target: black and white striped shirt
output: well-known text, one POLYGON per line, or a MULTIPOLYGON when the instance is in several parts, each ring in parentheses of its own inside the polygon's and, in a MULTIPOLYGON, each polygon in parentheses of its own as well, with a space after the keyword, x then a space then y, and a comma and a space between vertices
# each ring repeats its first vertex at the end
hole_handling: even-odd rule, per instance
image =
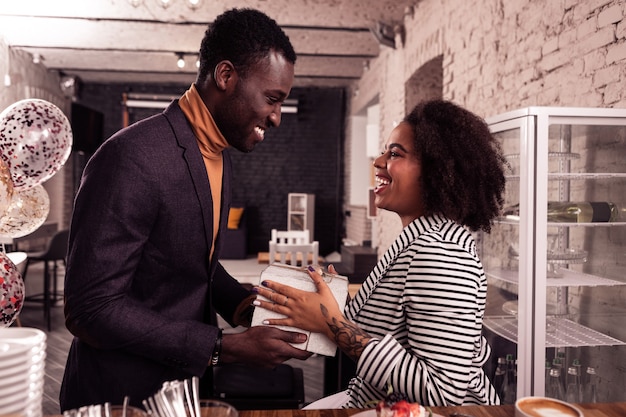
POLYGON ((351 398, 346 407, 370 407, 386 396, 388 384, 392 385, 394 392, 403 392, 413 401, 428 406, 438 406, 468 404, 498 404, 500 399, 481 368, 490 355, 490 348, 481 333, 485 304, 487 283, 471 233, 459 224, 439 216, 419 217, 405 228, 367 278, 353 300, 346 306, 345 315, 373 337, 358 360, 356 377, 350 382, 348 392, 351 398))

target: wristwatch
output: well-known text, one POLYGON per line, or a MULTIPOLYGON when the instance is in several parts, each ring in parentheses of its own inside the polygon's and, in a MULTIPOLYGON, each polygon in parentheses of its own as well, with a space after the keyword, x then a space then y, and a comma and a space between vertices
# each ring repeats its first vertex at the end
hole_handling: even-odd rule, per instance
POLYGON ((222 348, 222 329, 220 328, 218 332, 217 338, 215 343, 214 350, 211 356, 211 366, 216 366, 219 362, 221 352, 222 348))

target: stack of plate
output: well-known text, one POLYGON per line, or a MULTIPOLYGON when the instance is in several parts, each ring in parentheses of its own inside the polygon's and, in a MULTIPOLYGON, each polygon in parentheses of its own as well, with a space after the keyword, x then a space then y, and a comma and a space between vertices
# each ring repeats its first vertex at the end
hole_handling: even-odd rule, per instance
POLYGON ((40 330, 32 328, 0 328, 0 415, 15 414, 26 417, 42 417, 42 401, 46 351, 46 334, 40 330))

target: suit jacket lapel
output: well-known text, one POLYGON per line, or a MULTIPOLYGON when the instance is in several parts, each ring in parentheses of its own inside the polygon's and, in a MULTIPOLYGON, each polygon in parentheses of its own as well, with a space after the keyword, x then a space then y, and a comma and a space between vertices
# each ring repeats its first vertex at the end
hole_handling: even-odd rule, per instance
MULTIPOLYGON (((197 142, 197 140, 187 120, 179 106, 176 99, 165 109, 164 114, 171 124, 178 144, 182 150, 182 158, 186 161, 201 209, 204 232, 207 247, 211 249, 213 232, 213 204, 208 176, 197 142)), ((215 266, 211 266, 212 273, 215 266)))

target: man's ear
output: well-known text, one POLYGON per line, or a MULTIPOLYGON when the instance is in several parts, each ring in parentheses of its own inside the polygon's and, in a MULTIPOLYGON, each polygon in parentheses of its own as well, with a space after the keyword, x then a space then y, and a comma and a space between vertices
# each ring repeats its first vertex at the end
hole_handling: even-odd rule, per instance
POLYGON ((237 73, 231 61, 227 60, 223 60, 218 63, 215 67, 213 76, 216 84, 217 88, 221 90, 226 90, 229 84, 233 84, 237 77, 237 73))

